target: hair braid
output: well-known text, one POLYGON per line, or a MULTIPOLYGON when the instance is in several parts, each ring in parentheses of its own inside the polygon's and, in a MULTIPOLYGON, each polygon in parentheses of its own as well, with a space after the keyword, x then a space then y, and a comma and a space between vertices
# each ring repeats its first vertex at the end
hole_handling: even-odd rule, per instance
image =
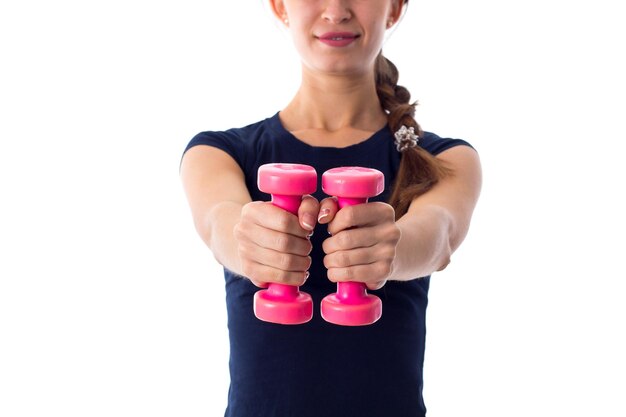
MULTIPOLYGON (((437 182, 451 171, 437 159, 418 145, 402 152, 401 163, 392 190, 389 202, 395 209, 397 219, 406 213, 413 199, 431 189, 437 182)), ((402 126, 412 127, 419 137, 423 136, 423 131, 414 118, 416 102, 410 103, 411 93, 404 87, 398 85, 399 73, 395 65, 389 60, 383 56, 381 51, 376 60, 375 75, 377 92, 381 105, 388 115, 388 125, 394 133, 402 126)))

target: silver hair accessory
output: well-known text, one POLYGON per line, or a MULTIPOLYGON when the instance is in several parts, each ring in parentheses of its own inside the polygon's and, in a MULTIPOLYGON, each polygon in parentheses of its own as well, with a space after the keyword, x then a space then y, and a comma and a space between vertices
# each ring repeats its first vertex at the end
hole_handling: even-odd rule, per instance
POLYGON ((403 152, 407 149, 417 146, 419 141, 419 137, 415 133, 413 127, 407 127, 403 125, 394 133, 396 147, 399 152, 403 152))

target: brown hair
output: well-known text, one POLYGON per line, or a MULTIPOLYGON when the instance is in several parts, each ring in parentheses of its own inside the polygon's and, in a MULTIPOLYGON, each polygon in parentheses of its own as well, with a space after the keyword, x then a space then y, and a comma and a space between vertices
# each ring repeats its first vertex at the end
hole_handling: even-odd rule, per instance
MULTIPOLYGON (((418 145, 402 152, 401 161, 388 203, 394 207, 397 220, 406 213, 412 200, 432 188, 441 179, 452 172, 438 160, 418 145)), ((417 102, 410 103, 411 93, 404 87, 398 85, 399 73, 395 65, 389 60, 383 56, 381 51, 376 59, 375 66, 375 76, 377 93, 382 106, 388 116, 388 125, 393 132, 397 131, 402 125, 413 128, 418 137, 422 137, 424 133, 414 117, 417 102)))

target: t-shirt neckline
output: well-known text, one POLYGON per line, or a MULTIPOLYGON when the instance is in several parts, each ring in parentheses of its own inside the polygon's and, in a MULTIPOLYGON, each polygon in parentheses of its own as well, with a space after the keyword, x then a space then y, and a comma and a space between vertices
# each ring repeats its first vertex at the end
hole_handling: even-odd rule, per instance
POLYGON ((293 146, 303 151, 313 152, 338 156, 346 154, 354 155, 363 153, 370 152, 374 149, 379 149, 380 143, 386 141, 391 141, 391 133, 388 125, 384 126, 369 137, 358 143, 345 147, 319 146, 314 146, 306 143, 299 139, 285 128, 282 123, 279 116, 280 112, 276 112, 270 119, 270 126, 274 132, 278 134, 276 140, 286 141, 289 146, 293 146))

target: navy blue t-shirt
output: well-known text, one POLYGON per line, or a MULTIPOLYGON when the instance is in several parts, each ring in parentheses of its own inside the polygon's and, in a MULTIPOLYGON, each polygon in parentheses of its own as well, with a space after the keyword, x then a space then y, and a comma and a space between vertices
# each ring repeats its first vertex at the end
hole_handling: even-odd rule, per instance
MULTIPOLYGON (((315 314, 310 322, 300 325, 278 325, 257 320, 253 312, 253 296, 259 289, 247 280, 225 269, 225 284, 230 346, 230 384, 226 417, 414 417, 425 416, 426 409, 422 396, 422 377, 425 343, 425 318, 429 276, 406 282, 389 281, 382 289, 369 292, 380 297, 383 304, 382 318, 372 325, 356 327, 340 326, 328 323, 321 318, 319 308, 322 298, 336 291, 336 284, 328 281, 323 263, 322 241, 328 236, 325 225, 318 225, 311 239, 313 246, 310 277, 300 289, 313 297, 315 314)), ((393 133, 387 126, 362 142, 345 148, 315 147, 300 141, 284 128, 277 113, 272 117, 250 125, 225 131, 201 132, 193 138, 185 150, 198 145, 212 146, 227 152, 239 164, 245 175, 245 181, 253 200, 270 201, 270 196, 257 190, 257 170, 262 164, 275 162, 313 165, 318 174, 318 190, 314 195, 319 201, 327 196, 321 191, 321 174, 331 168, 342 166, 358 166, 376 168, 385 174, 385 192, 369 201, 387 201, 402 156, 395 148, 393 133)), ((431 133, 425 133, 419 145, 434 155, 457 145, 470 145, 462 140, 441 138, 431 133)))

